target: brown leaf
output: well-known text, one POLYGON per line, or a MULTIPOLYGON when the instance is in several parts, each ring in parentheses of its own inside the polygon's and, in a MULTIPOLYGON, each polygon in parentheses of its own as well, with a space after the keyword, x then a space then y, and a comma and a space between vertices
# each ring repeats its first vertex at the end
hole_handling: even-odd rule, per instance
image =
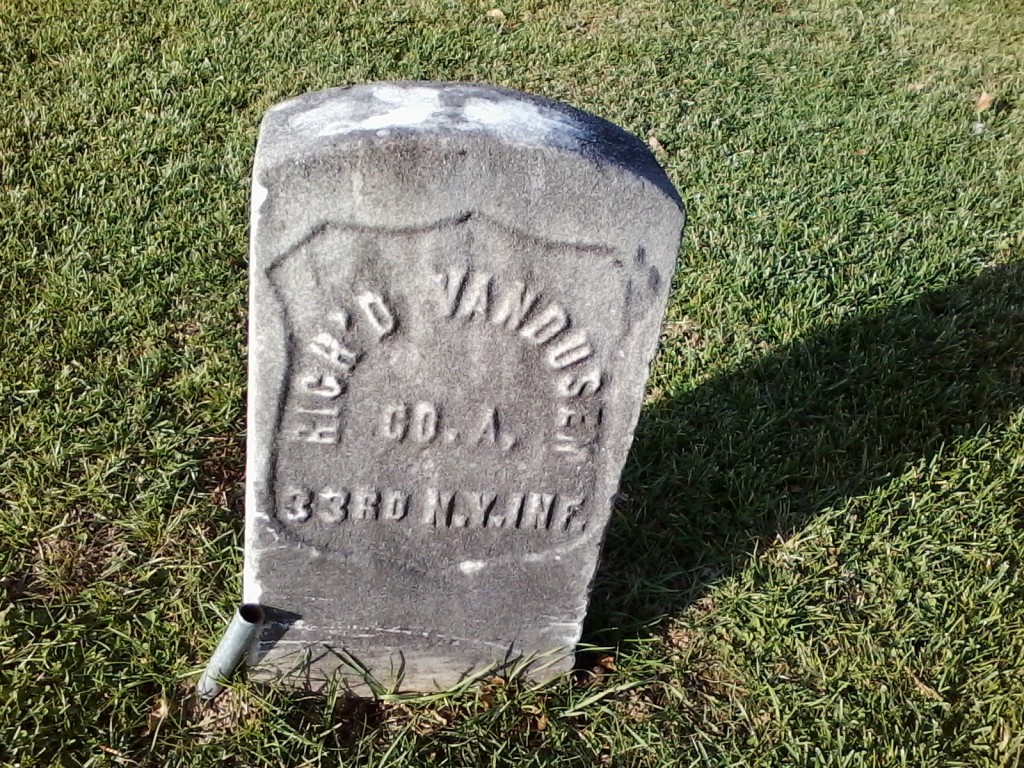
POLYGON ((659 153, 663 153, 665 150, 663 146, 657 138, 653 134, 648 137, 647 142, 649 146, 654 152, 659 153))
POLYGON ((987 110, 992 106, 993 100, 993 96, 986 91, 982 91, 977 100, 975 106, 976 112, 980 113, 987 110))
POLYGON ((705 595, 694 602, 692 605, 693 610, 699 613, 710 613, 717 609, 717 605, 714 596, 710 595, 705 595))
POLYGON ((684 345, 688 347, 697 349, 703 347, 704 341, 700 328, 690 317, 684 317, 681 321, 665 322, 663 333, 667 339, 681 339, 684 345))
POLYGON ((538 717, 537 717, 534 723, 534 731, 543 731, 547 729, 549 722, 548 716, 542 714, 538 717))
POLYGON ((927 698, 937 701, 943 701, 942 697, 935 689, 928 685, 912 672, 908 671, 908 673, 912 681, 919 692, 927 698))
POLYGON ((696 639, 696 634, 689 630, 679 627, 673 627, 667 631, 667 640, 670 645, 678 649, 684 650, 693 645, 696 639))
POLYGON ((453 712, 449 709, 444 709, 440 710, 435 710, 431 712, 431 715, 441 724, 445 726, 451 725, 453 718, 453 712))
POLYGON ((160 725, 171 713, 172 709, 170 701, 162 695, 154 704, 147 717, 147 725, 143 735, 148 735, 159 729, 160 725))
POLYGON ((486 12, 486 16, 499 20, 504 20, 506 17, 505 13, 499 8, 494 8, 486 12))

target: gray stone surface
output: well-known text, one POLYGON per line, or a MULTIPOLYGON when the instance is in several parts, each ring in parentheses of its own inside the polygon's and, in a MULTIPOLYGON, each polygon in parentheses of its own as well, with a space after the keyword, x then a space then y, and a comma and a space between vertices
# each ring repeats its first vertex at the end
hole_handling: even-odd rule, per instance
POLYGON ((380 83, 307 94, 269 109, 260 128, 252 190, 247 506, 244 600, 264 604, 270 619, 249 661, 254 676, 318 689, 337 670, 358 684, 360 664, 385 685, 416 691, 443 688, 497 661, 537 658, 532 674, 547 677, 571 668, 614 492, 630 445, 671 281, 684 217, 678 195, 643 143, 617 127, 569 107, 503 89, 464 84, 380 83))

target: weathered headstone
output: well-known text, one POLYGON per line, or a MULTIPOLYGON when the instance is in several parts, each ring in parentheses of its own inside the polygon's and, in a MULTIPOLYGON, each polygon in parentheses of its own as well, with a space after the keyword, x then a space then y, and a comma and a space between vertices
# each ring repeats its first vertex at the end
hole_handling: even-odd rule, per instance
POLYGON ((255 676, 316 688, 337 671, 358 682, 362 668, 383 684, 416 691, 445 687, 496 662, 535 658, 546 677, 570 668, 613 499, 634 430, 676 259, 684 213, 676 191, 644 145, 614 125, 566 106, 504 89, 465 84, 381 83, 307 94, 273 107, 263 119, 255 161, 252 201, 247 518, 244 600, 264 605, 269 620, 250 661, 255 676))

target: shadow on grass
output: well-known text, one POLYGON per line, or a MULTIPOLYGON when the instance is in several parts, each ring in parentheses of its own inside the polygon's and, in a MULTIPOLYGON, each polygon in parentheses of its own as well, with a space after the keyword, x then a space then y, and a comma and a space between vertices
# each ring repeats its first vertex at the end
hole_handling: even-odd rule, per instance
MULTIPOLYGON (((677 614, 720 580, 743 567, 756 549, 803 527, 821 512, 881 486, 942 446, 1001 423, 1021 404, 1024 393, 1024 268, 1013 265, 990 269, 974 279, 884 310, 868 311, 804 339, 769 352, 732 371, 650 407, 643 413, 623 481, 625 500, 613 515, 592 600, 585 640, 601 645, 647 633, 660 618, 677 614)), ((273 713, 272 731, 350 754, 367 738, 382 746, 400 737, 402 749, 424 760, 471 749, 484 756, 499 748, 479 741, 479 733, 514 734, 510 749, 523 755, 550 751, 551 759, 577 758, 581 764, 596 764, 600 758, 572 724, 553 718, 544 733, 530 719, 537 700, 504 690, 471 700, 445 702, 428 710, 357 698, 269 692, 266 711, 273 713)), ((223 478, 212 473, 215 488, 224 485, 223 478)))
POLYGON ((687 607, 718 580, 742 568, 756 550, 799 529, 821 511, 879 487, 942 446, 1001 422, 1022 403, 1024 371, 1024 267, 1009 265, 989 269, 976 278, 881 311, 871 311, 759 357, 732 372, 652 406, 643 413, 623 480, 624 500, 613 515, 595 587, 585 640, 603 644, 644 633, 644 628, 687 607))

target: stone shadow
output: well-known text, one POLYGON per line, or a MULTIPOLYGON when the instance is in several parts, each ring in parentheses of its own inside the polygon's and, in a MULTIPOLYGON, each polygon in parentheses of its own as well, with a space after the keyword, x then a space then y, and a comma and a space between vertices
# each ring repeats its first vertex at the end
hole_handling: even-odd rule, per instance
POLYGON ((613 513, 592 599, 584 640, 600 644, 645 634, 662 617, 674 615, 704 594, 716 582, 743 567, 753 553, 805 526, 818 513, 888 483, 910 464, 933 454, 939 447, 1004 422, 1024 401, 1024 266, 1008 265, 991 268, 974 278, 881 311, 868 310, 844 322, 757 357, 733 371, 644 409, 622 482, 622 500, 613 513))

